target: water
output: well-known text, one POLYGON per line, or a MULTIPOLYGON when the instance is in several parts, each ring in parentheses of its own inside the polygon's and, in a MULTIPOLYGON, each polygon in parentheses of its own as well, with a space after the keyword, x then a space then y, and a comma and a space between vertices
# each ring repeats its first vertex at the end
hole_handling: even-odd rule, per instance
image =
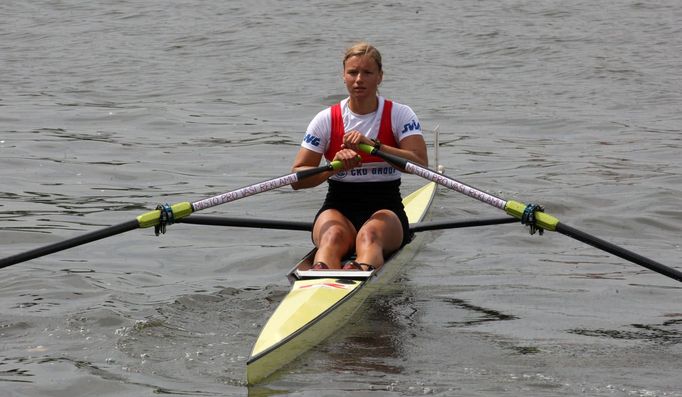
MULTIPOLYGON (((540 203, 562 221, 668 265, 680 267, 681 203, 682 39, 682 6, 676 1, 537 2, 523 1, 326 2, 120 1, 37 1, 0 4, 0 252, 5 256, 129 220, 163 202, 192 201, 287 173, 307 123, 317 111, 344 96, 339 67, 343 48, 357 39, 371 40, 384 54, 385 73, 382 94, 414 107, 426 129, 441 128, 440 158, 447 174, 503 198, 540 203)), ((289 287, 282 274, 311 247, 307 233, 174 225, 160 238, 145 228, 3 269, 0 284, 0 380, 4 396, 141 395, 160 393, 192 395, 373 395, 682 396, 679 365, 682 354, 682 302, 679 283, 557 234, 530 235, 518 225, 435 232, 396 287, 382 294, 334 338, 288 366, 269 382, 255 389, 244 386, 246 358, 261 326, 289 287)), ((206 214, 281 219, 311 219, 325 189, 296 192, 285 188, 207 210, 206 214)), ((499 211, 451 191, 440 192, 433 214, 440 219, 500 216, 499 211)), ((404 177, 405 191, 421 185, 419 178, 404 177)))

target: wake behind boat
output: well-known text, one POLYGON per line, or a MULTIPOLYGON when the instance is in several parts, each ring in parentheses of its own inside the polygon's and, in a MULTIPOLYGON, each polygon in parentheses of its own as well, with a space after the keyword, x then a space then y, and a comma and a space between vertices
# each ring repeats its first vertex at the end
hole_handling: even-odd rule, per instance
MULTIPOLYGON (((283 366, 326 339, 347 321, 371 294, 381 286, 390 282, 404 265, 412 260, 423 240, 418 235, 412 234, 410 243, 391 255, 382 267, 376 270, 365 271, 355 270, 311 270, 315 253, 314 249, 290 270, 287 276, 292 284, 290 290, 263 328, 254 346, 247 364, 247 380, 249 384, 259 383, 283 366)), ((436 184, 431 182, 405 197, 403 202, 410 224, 420 223, 427 215, 436 191, 436 184)))

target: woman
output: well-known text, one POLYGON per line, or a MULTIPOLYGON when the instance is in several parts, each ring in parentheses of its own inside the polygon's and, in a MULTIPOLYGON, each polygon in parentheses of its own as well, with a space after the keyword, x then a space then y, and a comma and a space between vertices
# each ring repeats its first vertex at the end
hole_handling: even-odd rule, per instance
POLYGON ((378 157, 366 155, 359 150, 358 144, 366 144, 380 148, 384 152, 403 157, 414 163, 426 166, 428 161, 426 146, 417 117, 410 107, 378 97, 378 89, 383 77, 381 56, 378 50, 369 44, 362 42, 347 49, 343 61, 343 79, 350 96, 337 104, 318 113, 309 126, 293 165, 293 172, 318 166, 323 156, 329 161, 338 160, 344 164, 341 171, 330 171, 307 178, 293 185, 294 189, 314 187, 327 180, 329 184, 327 196, 315 219, 312 236, 317 249, 313 269, 340 269, 343 257, 355 251, 357 260, 344 266, 344 269, 365 270, 382 267, 385 256, 398 249, 409 241, 409 225, 400 196, 400 172, 378 157))

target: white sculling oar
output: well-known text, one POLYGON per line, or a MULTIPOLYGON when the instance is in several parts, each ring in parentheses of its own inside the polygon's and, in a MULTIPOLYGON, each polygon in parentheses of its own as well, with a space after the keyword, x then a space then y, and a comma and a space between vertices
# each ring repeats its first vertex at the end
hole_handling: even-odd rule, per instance
POLYGON ((676 280, 682 282, 682 271, 672 268, 579 230, 559 221, 556 217, 545 213, 539 206, 531 204, 527 205, 521 202, 512 200, 505 200, 477 189, 447 176, 409 161, 401 157, 387 153, 365 144, 360 144, 360 149, 366 153, 378 156, 390 163, 412 174, 416 175, 505 211, 508 214, 518 219, 523 223, 529 225, 532 233, 538 229, 541 234, 543 230, 555 231, 634 263, 676 280))
POLYGON ((328 171, 342 169, 343 163, 339 161, 335 161, 326 165, 303 170, 254 184, 191 203, 187 202, 182 202, 171 205, 166 204, 158 206, 156 210, 147 212, 132 220, 41 247, 0 259, 0 268, 2 268, 67 249, 115 235, 139 228, 155 227, 157 234, 165 231, 165 226, 194 212, 226 203, 281 187, 289 185, 304 179, 328 171))

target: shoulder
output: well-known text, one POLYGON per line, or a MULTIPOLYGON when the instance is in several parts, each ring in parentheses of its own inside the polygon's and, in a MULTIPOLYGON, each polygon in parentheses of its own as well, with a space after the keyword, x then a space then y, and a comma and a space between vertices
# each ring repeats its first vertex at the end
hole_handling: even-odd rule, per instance
POLYGON ((317 132, 331 129, 331 107, 327 107, 316 114, 311 121, 308 127, 308 132, 317 132))
POLYGON ((319 153, 326 150, 331 133, 331 107, 324 108, 316 114, 307 127, 301 146, 315 152, 319 153))
POLYGON ((410 135, 421 134, 422 132, 419 120, 415 112, 407 105, 392 101, 393 105, 391 115, 391 120, 394 132, 397 133, 400 139, 410 135))
POLYGON ((416 117, 415 113, 410 106, 395 101, 391 101, 393 105, 392 106, 392 116, 396 116, 401 117, 405 116, 416 117))
POLYGON ((312 120, 314 122, 318 122, 325 119, 330 119, 331 115, 331 107, 328 107, 321 110, 316 114, 312 120))
POLYGON ((326 107, 318 112, 312 120, 312 123, 318 123, 326 121, 328 124, 331 119, 331 113, 332 107, 336 106, 340 106, 341 111, 343 112, 347 111, 347 107, 345 104, 349 98, 345 98, 339 102, 326 107))

